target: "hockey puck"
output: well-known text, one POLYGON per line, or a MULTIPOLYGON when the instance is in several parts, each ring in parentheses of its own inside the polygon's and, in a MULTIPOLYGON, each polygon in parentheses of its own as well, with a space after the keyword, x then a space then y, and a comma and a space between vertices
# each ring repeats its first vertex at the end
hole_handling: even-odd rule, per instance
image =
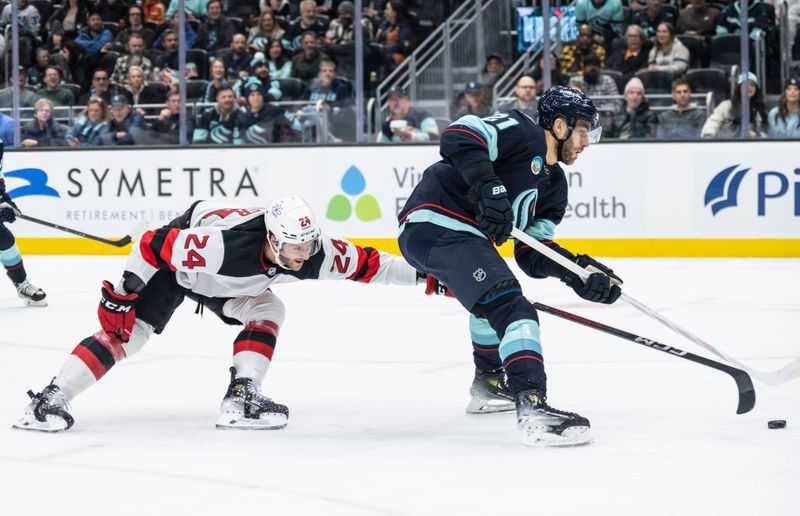
POLYGON ((772 421, 768 421, 768 428, 771 429, 782 429, 786 427, 786 420, 770 420, 772 421))

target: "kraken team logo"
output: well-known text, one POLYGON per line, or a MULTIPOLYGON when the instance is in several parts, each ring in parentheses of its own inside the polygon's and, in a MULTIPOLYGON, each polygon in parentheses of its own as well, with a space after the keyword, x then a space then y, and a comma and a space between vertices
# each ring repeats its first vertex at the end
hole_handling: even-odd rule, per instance
POLYGON ((48 180, 48 175, 44 170, 35 168, 26 168, 10 171, 5 173, 6 178, 18 178, 26 182, 27 184, 9 190, 8 193, 11 198, 18 198, 26 196, 43 196, 60 197, 58 192, 47 184, 48 180))
POLYGON ((539 156, 535 156, 532 160, 530 166, 531 170, 534 175, 538 175, 541 171, 543 162, 541 157, 539 156))
POLYGON ((472 274, 474 278, 477 282, 481 282, 486 278, 486 274, 484 270, 482 268, 478 268, 472 274))

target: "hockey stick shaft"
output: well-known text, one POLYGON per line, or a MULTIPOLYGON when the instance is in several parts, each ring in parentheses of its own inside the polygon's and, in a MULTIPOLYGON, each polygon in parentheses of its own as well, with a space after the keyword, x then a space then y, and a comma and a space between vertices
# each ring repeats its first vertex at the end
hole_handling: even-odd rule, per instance
MULTIPOLYGON (((723 353, 707 342, 625 293, 622 293, 621 298, 633 307, 662 324, 731 364, 746 371, 760 381, 771 386, 782 384, 792 380, 800 376, 800 358, 795 359, 794 361, 780 369, 772 372, 764 372, 752 369, 731 357, 723 353)), ((556 252, 544 244, 515 227, 512 231, 512 236, 537 251, 584 279, 588 278, 590 273, 572 261, 556 252)))
POLYGON ((92 240, 116 247, 123 247, 131 243, 147 227, 145 222, 139 223, 133 230, 119 239, 115 240, 107 239, 70 228, 51 222, 43 220, 23 214, 17 214, 18 218, 59 230, 92 240))
POLYGON ((746 371, 687 352, 628 332, 575 314, 534 301, 533 306, 538 310, 603 332, 633 342, 654 350, 658 351, 724 372, 733 378, 737 386, 739 396, 738 401, 737 414, 742 414, 754 409, 756 397, 752 380, 746 371))

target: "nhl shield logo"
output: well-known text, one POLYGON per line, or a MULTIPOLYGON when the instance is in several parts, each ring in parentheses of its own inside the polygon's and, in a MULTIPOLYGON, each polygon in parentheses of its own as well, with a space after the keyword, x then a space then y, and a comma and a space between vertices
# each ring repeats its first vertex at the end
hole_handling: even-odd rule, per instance
POLYGON ((278 270, 274 267, 269 267, 267 270, 267 275, 270 277, 272 277, 276 275, 277 271, 278 270))
POLYGON ((539 156, 535 156, 532 160, 530 166, 531 170, 534 175, 538 175, 541 171, 543 162, 541 157, 539 156))
POLYGON ((486 274, 484 270, 482 268, 478 268, 472 274, 474 278, 477 282, 481 282, 486 278, 486 274))

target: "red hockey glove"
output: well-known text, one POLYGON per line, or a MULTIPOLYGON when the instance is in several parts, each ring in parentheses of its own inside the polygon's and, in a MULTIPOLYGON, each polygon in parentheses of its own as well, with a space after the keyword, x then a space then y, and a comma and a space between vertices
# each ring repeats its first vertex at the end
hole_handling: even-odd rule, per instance
POLYGON ((136 317, 135 303, 138 299, 138 293, 133 293, 123 296, 114 292, 113 285, 107 281, 103 281, 101 292, 101 298, 98 309, 98 316, 101 326, 104 331, 115 335, 125 342, 129 340, 136 317))
POLYGON ((440 282, 434 277, 430 275, 426 275, 426 286, 425 295, 443 295, 447 297, 455 297, 452 293, 445 285, 440 282))

